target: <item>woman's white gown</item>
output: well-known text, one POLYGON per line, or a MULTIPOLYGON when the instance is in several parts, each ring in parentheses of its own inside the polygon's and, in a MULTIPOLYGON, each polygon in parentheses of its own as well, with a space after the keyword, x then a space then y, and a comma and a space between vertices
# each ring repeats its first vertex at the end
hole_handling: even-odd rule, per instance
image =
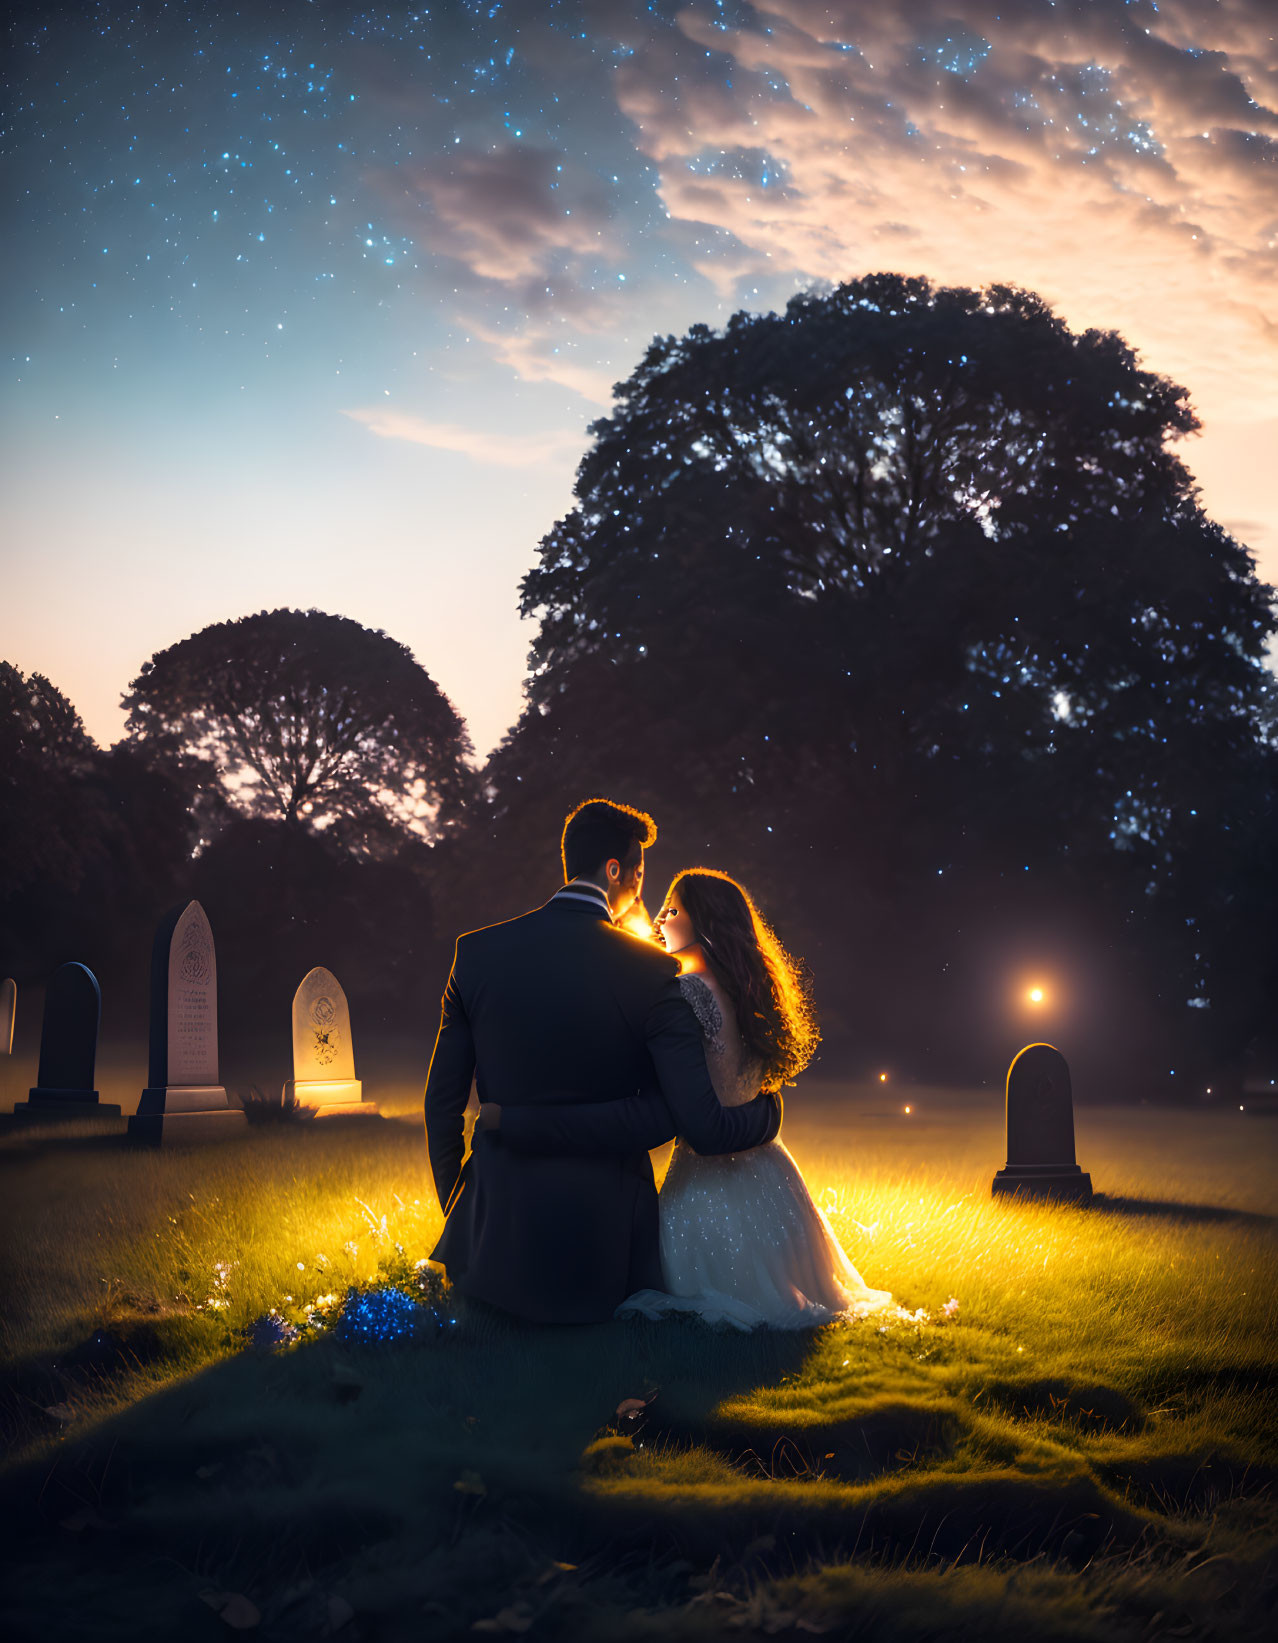
MULTIPOLYGON (((624 1300, 617 1315, 657 1318, 690 1313, 707 1322, 748 1330, 761 1325, 784 1329, 812 1328, 838 1316, 861 1315, 888 1306, 891 1294, 869 1288, 845 1255, 825 1216, 812 1200, 797 1165, 779 1139, 736 1155, 700 1156, 681 1139, 677 1141, 659 1199, 661 1261, 668 1292, 642 1290, 624 1300)), ((760 1068, 744 1051, 732 1008, 713 979, 687 974, 679 982, 703 1029, 708 1069, 722 1105, 739 1105, 753 1098, 762 1086, 760 1068)))

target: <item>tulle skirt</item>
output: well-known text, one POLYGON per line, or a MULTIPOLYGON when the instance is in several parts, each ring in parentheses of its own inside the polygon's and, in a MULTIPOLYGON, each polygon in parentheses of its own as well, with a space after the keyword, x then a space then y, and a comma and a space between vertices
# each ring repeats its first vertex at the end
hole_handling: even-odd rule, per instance
POLYGON ((748 1330, 764 1325, 780 1329, 810 1329, 838 1317, 865 1315, 890 1305, 890 1293, 869 1288, 844 1253, 823 1212, 814 1204, 796 1164, 780 1140, 737 1154, 703 1158, 679 1140, 660 1194, 660 1251, 667 1292, 645 1289, 626 1298, 616 1315, 659 1318, 688 1313, 708 1323, 748 1330))

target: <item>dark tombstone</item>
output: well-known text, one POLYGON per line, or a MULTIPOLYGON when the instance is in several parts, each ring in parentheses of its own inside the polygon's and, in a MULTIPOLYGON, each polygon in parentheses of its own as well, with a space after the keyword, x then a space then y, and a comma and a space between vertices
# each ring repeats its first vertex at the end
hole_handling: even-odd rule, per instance
POLYGON ((992 1181, 992 1194, 1088 1203, 1092 1197, 1091 1179, 1076 1163, 1071 1084, 1067 1062, 1059 1051, 1047 1044, 1033 1044, 1021 1050, 1009 1068, 1006 1090, 1006 1132, 1007 1162, 992 1181))
POLYGON ((28 1102, 15 1104, 14 1116, 20 1123, 70 1119, 120 1118, 120 1106, 101 1103, 94 1084, 96 1054, 101 1008, 100 988, 90 969, 75 962, 60 965, 51 979, 44 1004, 37 1086, 30 1088, 28 1102))
POLYGON ((0 1055, 11 1055, 12 1051, 16 1013, 17 993, 16 982, 11 978, 7 978, 0 985, 0 1055))
POLYGON ((229 1138, 245 1132, 245 1112, 230 1106, 225 1090, 218 1081, 217 993, 216 958, 211 929, 200 903, 193 901, 164 918, 157 931, 152 957, 149 1080, 135 1116, 129 1120, 129 1138, 150 1145, 229 1138))

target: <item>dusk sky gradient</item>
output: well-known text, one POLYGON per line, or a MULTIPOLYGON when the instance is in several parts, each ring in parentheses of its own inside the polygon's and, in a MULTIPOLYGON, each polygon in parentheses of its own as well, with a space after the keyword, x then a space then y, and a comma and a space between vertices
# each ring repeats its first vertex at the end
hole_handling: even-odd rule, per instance
POLYGON ((516 719, 531 627, 517 618, 517 585, 551 522, 567 510, 586 431, 653 336, 784 304, 795 290, 886 269, 957 284, 1014 283, 1038 290, 1073 328, 1117 328, 1153 368, 1188 386, 1205 432, 1181 447, 1211 513, 1254 550, 1262 577, 1278 577, 1278 0, 909 0, 792 0, 398 5, 246 4, 27 6, 10 29, 3 143, 6 200, 0 657, 51 677, 103 743, 121 735, 120 694, 150 654, 211 622, 285 605, 344 614, 406 642, 465 717, 481 753, 516 719))

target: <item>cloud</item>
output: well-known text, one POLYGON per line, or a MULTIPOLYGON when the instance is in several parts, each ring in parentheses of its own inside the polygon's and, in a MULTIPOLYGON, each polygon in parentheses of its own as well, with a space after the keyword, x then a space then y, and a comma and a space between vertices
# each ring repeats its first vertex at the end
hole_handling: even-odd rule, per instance
POLYGON ((562 326, 554 330, 531 325, 518 332, 507 332, 472 319, 470 326, 472 333, 490 347, 494 358, 514 372, 521 380, 550 382, 566 388, 595 404, 610 404, 617 373, 606 359, 600 360, 598 346, 586 358, 570 326, 562 326))
POLYGON ((1278 110, 1278 62, 1266 0, 1238 0, 1209 12, 1190 3, 1129 7, 1116 0, 1049 9, 1023 0, 914 0, 909 9, 849 0, 769 0, 766 9, 737 6, 731 23, 720 10, 697 4, 678 13, 677 28, 626 62, 615 77, 619 107, 635 123, 639 147, 659 168, 661 197, 673 219, 730 237, 732 255, 690 259, 721 296, 762 267, 837 281, 886 265, 951 283, 1012 282, 1038 289, 1072 325, 1120 328, 1153 366, 1185 381, 1204 410, 1238 403, 1240 388, 1266 416, 1278 409, 1278 378, 1269 330, 1278 314, 1278 110), (786 184, 777 189, 748 174, 707 174, 703 157, 708 150, 764 152, 786 184))
POLYGON ((399 440, 466 455, 478 463, 509 468, 537 467, 547 464, 564 464, 571 468, 579 458, 585 438, 580 430, 558 430, 535 434, 509 434, 433 421, 388 408, 371 407, 348 410, 342 413, 380 438, 399 440))
POLYGON ((433 254, 451 256, 481 278, 502 282, 520 281, 561 267, 565 256, 596 255, 607 249, 604 237, 612 219, 608 197, 600 181, 587 168, 572 164, 557 148, 508 141, 488 149, 459 149, 456 155, 421 167, 404 184, 405 195, 429 206, 434 221, 426 228, 414 222, 414 231, 433 254))
POLYGON ((1278 417, 1278 61, 1271 0, 1056 0, 911 0, 909 7, 866 0, 692 0, 674 12, 635 0, 583 0, 580 31, 524 22, 515 56, 545 118, 519 117, 536 142, 449 112, 430 161, 385 168, 378 182, 423 252, 441 259, 430 295, 515 376, 606 404, 652 334, 723 318, 735 307, 779 306, 794 289, 891 269, 951 284, 1015 283, 1039 291, 1071 326, 1119 329, 1149 366, 1188 386, 1206 430, 1182 455, 1213 475, 1208 502, 1232 518, 1264 519, 1237 461, 1226 483, 1228 428, 1278 417))

